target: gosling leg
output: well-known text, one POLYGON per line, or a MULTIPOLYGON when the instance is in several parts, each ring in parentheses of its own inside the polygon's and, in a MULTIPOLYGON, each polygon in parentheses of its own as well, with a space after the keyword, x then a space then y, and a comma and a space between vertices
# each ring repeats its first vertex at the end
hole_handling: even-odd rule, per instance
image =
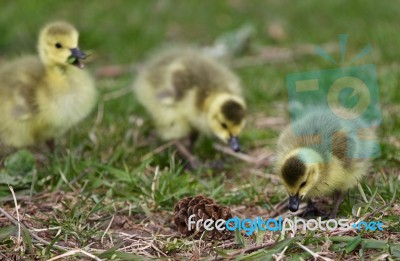
POLYGON ((307 203, 307 206, 305 212, 303 212, 302 217, 319 217, 317 216, 326 217, 327 215, 327 213, 323 211, 318 209, 314 204, 310 198, 307 203))
POLYGON ((192 153, 194 153, 195 144, 198 139, 199 135, 200 134, 196 131, 192 131, 190 134, 189 139, 189 151, 192 153))
POLYGON ((198 159, 183 145, 181 141, 177 140, 175 143, 175 145, 179 152, 189 163, 190 170, 191 169, 198 169, 201 165, 198 159))
POLYGON ((46 140, 46 142, 45 142, 47 146, 51 153, 54 153, 55 149, 55 139, 48 139, 50 140, 46 140))
POLYGON ((344 193, 340 191, 335 191, 333 195, 333 202, 334 204, 332 210, 330 214, 330 218, 336 218, 337 213, 340 205, 342 202, 344 197, 344 193))

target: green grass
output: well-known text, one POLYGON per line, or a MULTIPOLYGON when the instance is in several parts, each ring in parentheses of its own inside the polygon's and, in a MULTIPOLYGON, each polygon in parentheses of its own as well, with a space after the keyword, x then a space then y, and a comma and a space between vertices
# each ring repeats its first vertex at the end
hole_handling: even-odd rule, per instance
MULTIPOLYGON (((76 248, 86 251, 71 256, 69 260, 78 260, 90 253, 102 259, 127 260, 139 260, 147 258, 191 259, 226 258, 241 260, 264 260, 284 257, 288 260, 313 259, 312 254, 303 248, 308 249, 316 255, 333 259, 362 258, 366 260, 387 258, 391 260, 400 259, 400 200, 399 173, 400 123, 399 119, 400 37, 398 30, 400 15, 397 2, 355 1, 246 1, 236 0, 224 1, 20 1, 0 2, 0 63, 23 54, 35 52, 37 33, 42 25, 51 20, 64 19, 73 23, 80 29, 80 48, 95 51, 94 60, 86 67, 94 73, 108 65, 119 65, 127 69, 116 77, 97 77, 97 86, 101 93, 100 104, 104 105, 104 113, 101 118, 97 109, 83 122, 57 141, 56 151, 52 153, 40 146, 31 149, 36 161, 25 150, 8 157, 0 174, 0 208, 16 218, 14 202, 8 184, 12 185, 16 192, 22 224, 20 242, 17 225, 0 213, 0 259, 20 257, 24 260, 36 258, 45 260, 76 248), (357 214, 370 220, 382 220, 386 225, 384 232, 343 233, 336 235, 320 232, 290 235, 270 232, 248 237, 238 234, 233 241, 208 243, 179 236, 172 224, 174 204, 183 197, 201 194, 212 197, 220 204, 230 206, 236 214, 248 217, 273 215, 276 206, 287 196, 276 177, 273 168, 274 144, 288 117, 285 78, 289 73, 333 68, 337 67, 314 54, 303 54, 298 48, 307 44, 320 45, 338 41, 337 34, 349 34, 346 61, 350 60, 369 42, 374 51, 354 65, 373 63, 377 68, 383 119, 379 134, 382 152, 381 157, 373 161, 371 172, 363 181, 360 188, 350 190, 340 208, 339 216, 352 218, 357 214), (135 77, 134 65, 140 64, 155 50, 165 45, 184 43, 200 46, 212 45, 215 39, 227 32, 235 31, 245 24, 253 25, 256 32, 246 53, 234 58, 235 70, 242 80, 249 109, 249 123, 241 138, 245 151, 254 158, 265 154, 270 155, 259 165, 238 160, 212 148, 216 140, 201 138, 195 151, 204 162, 224 161, 224 169, 205 168, 189 172, 172 145, 159 153, 152 153, 163 144, 156 136, 148 115, 133 95, 124 93, 135 77), (259 54, 271 46, 287 50, 297 50, 295 57, 278 61, 262 60, 259 54), (286 38, 274 39, 267 33, 270 23, 280 23, 286 33, 286 38), (262 63, 239 63, 249 56, 262 63)), ((341 57, 337 50, 330 54, 337 60, 341 57)))

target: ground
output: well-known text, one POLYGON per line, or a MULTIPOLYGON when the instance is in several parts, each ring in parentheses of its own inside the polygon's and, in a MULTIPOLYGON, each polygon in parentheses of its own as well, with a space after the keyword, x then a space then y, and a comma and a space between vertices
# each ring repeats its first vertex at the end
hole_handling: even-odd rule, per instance
MULTIPOLYGON (((399 141, 400 127, 399 118, 400 36, 397 32, 400 21, 398 3, 369 1, 247 1, 159 1, 12 1, 0 3, 0 64, 24 54, 35 52, 37 32, 45 22, 61 19, 74 23, 81 32, 80 47, 92 54, 86 67, 96 76, 97 86, 101 94, 98 106, 86 120, 57 140, 54 154, 41 145, 14 153, 2 160, 3 168, 0 172, 0 260, 77 260, 88 259, 138 260, 156 258, 175 260, 185 259, 286 260, 316 259, 327 260, 400 260, 400 245, 399 141), (383 121, 378 131, 382 155, 373 161, 370 171, 361 184, 348 192, 339 210, 339 217, 385 222, 384 231, 338 231, 330 233, 321 231, 301 233, 259 232, 248 237, 236 232, 235 238, 224 241, 204 241, 180 236, 172 222, 174 204, 182 198, 201 194, 212 198, 220 205, 229 206, 234 215, 251 218, 289 216, 286 206, 287 196, 274 171, 275 146, 278 135, 289 122, 287 91, 285 77, 291 73, 334 68, 338 66, 315 54, 315 46, 323 46, 335 60, 340 61, 338 34, 349 34, 345 60, 350 61, 369 43, 373 51, 352 65, 376 64, 383 121), (255 32, 243 46, 239 46, 229 63, 242 80, 248 105, 248 124, 241 138, 244 153, 234 155, 216 140, 202 137, 195 148, 196 154, 205 162, 223 162, 223 168, 205 168, 189 171, 173 145, 158 140, 148 114, 138 103, 130 88, 138 67, 155 50, 165 45, 188 44, 201 47, 212 46, 217 38, 235 44, 225 33, 233 34, 245 26, 255 32)), ((326 209, 331 202, 329 198, 320 198, 316 204, 326 209)))

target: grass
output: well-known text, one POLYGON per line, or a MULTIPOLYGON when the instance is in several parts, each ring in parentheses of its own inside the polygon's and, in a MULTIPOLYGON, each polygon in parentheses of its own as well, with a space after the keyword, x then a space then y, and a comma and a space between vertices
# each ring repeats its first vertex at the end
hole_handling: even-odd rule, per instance
MULTIPOLYGON (((287 1, 231 1, 99 1, 93 2, 71 1, 15 1, 0 3, 0 62, 35 50, 37 30, 49 20, 64 19, 73 22, 81 32, 80 47, 96 51, 94 61, 87 66, 97 77, 97 86, 101 93, 99 106, 85 121, 58 140, 55 154, 40 146, 8 156, 0 173, 0 200, 2 213, 0 217, 0 258, 7 260, 19 260, 60 258, 64 253, 71 260, 91 259, 136 260, 157 258, 172 259, 300 260, 305 259, 380 259, 391 260, 400 259, 400 209, 399 166, 400 158, 399 83, 400 37, 397 33, 400 20, 396 2, 379 3, 374 1, 326 1, 319 3, 308 0, 294 3, 287 1), (233 212, 242 217, 288 215, 284 208, 279 212, 276 208, 285 202, 286 194, 273 172, 274 145, 280 132, 288 120, 285 76, 291 73, 332 68, 336 66, 313 54, 302 51, 302 46, 337 42, 337 34, 349 34, 346 61, 354 56, 369 42, 374 51, 354 65, 373 63, 377 68, 383 119, 379 132, 382 154, 373 163, 370 173, 357 188, 350 190, 340 208, 339 216, 350 218, 357 216, 369 220, 380 220, 386 224, 383 232, 343 232, 335 235, 321 231, 287 233, 263 232, 247 237, 237 232, 234 240, 209 242, 180 237, 172 223, 174 204, 183 197, 201 194, 212 197, 220 204, 230 206, 233 212), (167 44, 186 43, 207 47, 224 33, 234 31, 246 24, 252 25, 256 31, 249 50, 233 59, 234 70, 241 77, 249 107, 249 123, 241 139, 250 161, 241 161, 214 148, 215 140, 202 138, 196 148, 196 153, 206 162, 221 160, 226 163, 223 169, 205 169, 189 172, 172 145, 157 153, 163 143, 157 140, 147 113, 127 91, 135 76, 133 68, 157 48, 167 44), (267 28, 276 22, 285 31, 286 37, 273 37, 267 28), (15 190, 21 224, 16 221, 17 215, 13 197, 7 183, 15 190), (118 74, 114 77, 105 77, 104 71, 117 64, 118 74), (278 55, 286 50, 295 50, 295 55, 280 59, 278 55), (260 53, 269 54, 271 58, 263 59, 260 53)), ((338 61, 340 52, 336 46, 331 54, 338 61)), ((320 205, 326 205, 329 199, 320 199, 320 205)))

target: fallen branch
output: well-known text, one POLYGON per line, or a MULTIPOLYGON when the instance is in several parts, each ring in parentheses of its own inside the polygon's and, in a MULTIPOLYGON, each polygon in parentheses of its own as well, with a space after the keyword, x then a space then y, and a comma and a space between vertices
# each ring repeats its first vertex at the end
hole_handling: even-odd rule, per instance
POLYGON ((236 152, 232 151, 229 147, 224 146, 217 143, 214 143, 213 146, 216 150, 239 159, 245 162, 258 165, 263 165, 265 160, 271 155, 263 156, 265 157, 256 158, 244 153, 240 152, 236 152))

